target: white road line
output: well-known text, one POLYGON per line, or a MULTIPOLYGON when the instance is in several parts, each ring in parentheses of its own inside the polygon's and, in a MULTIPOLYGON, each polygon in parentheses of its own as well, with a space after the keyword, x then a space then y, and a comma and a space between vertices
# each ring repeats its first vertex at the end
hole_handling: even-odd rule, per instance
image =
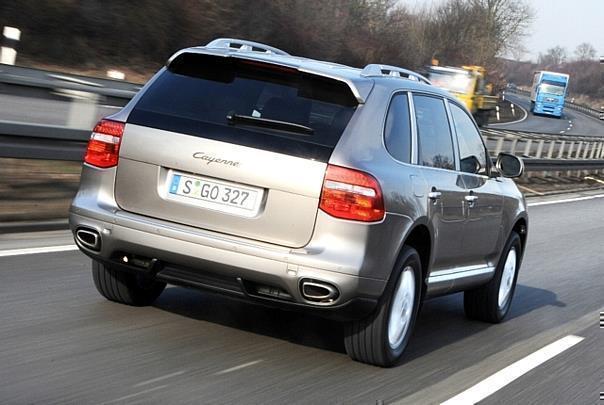
POLYGON ((221 375, 235 371, 254 365, 259 363, 263 360, 257 360, 251 362, 245 363, 238 366, 233 367, 216 373, 213 375, 221 375))
POLYGON ((604 181, 593 177, 591 176, 585 176, 584 179, 589 180, 591 180, 597 182, 601 184, 604 184, 604 181))
POLYGON ((524 121, 528 118, 528 114, 527 110, 518 104, 514 103, 515 106, 519 107, 522 111, 524 115, 523 117, 517 120, 508 122, 498 123, 494 123, 488 124, 488 127, 508 125, 520 123, 524 121))
POLYGON ((518 187, 524 190, 526 190, 532 193, 543 197, 544 193, 539 192, 528 187, 521 185, 517 185, 518 187))
POLYGON ((155 387, 135 393, 121 397, 107 402, 103 402, 102 405, 109 404, 124 401, 128 399, 148 393, 162 389, 167 387, 167 385, 163 385, 155 387))
POLYGON ((154 383, 170 378, 178 376, 183 374, 187 371, 186 370, 183 370, 176 372, 165 375, 151 379, 136 384, 132 387, 138 387, 154 383))
POLYGON ((0 250, 0 257, 4 257, 34 254, 60 252, 78 250, 78 248, 74 243, 69 245, 52 246, 44 247, 26 248, 20 249, 0 250))
POLYGON ((604 198, 604 194, 599 194, 597 195, 580 197, 565 199, 548 201, 544 201, 531 203, 528 204, 529 207, 547 205, 574 202, 595 199, 600 198, 604 198))
POLYGON ((554 342, 499 371, 465 391, 450 399, 440 405, 462 405, 475 404, 491 395, 533 369, 582 341, 584 338, 579 336, 569 335, 554 342))

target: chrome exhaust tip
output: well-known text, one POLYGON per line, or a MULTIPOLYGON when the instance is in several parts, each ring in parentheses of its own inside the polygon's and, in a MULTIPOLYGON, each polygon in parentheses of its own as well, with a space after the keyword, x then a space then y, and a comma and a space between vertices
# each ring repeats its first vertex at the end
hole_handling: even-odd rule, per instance
POLYGON ((99 252, 101 248, 101 239, 100 234, 96 231, 92 229, 86 228, 78 228, 75 233, 75 237, 78 243, 84 247, 91 250, 99 252))
POLYGON ((301 291, 302 295, 306 300, 314 302, 325 303, 329 303, 334 301, 339 295, 338 289, 334 286, 328 283, 322 281, 307 279, 303 279, 301 282, 301 291))

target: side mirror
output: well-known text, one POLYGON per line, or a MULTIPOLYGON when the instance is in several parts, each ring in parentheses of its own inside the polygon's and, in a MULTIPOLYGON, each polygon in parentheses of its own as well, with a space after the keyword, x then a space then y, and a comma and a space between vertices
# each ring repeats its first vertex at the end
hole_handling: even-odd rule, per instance
POLYGON ((500 153, 497 158, 496 167, 499 172, 503 177, 512 178, 519 177, 523 174, 524 170, 524 164, 522 160, 516 156, 508 153, 500 153))
POLYGON ((480 171, 481 167, 481 166, 480 162, 476 156, 472 155, 460 160, 460 167, 461 171, 467 173, 476 174, 480 171))

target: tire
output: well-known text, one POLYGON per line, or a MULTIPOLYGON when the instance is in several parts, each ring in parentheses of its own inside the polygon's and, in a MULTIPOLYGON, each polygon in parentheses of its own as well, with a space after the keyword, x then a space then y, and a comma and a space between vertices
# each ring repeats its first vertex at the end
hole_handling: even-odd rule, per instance
POLYGON ((99 262, 92 260, 92 271, 94 283, 98 292, 108 300, 132 306, 144 306, 152 304, 164 290, 166 284, 139 275, 113 269, 99 262))
POLYGON ((464 292, 464 307, 465 313, 468 318, 491 323, 500 323, 505 317, 509 310, 515 289, 519 270, 521 265, 522 249, 520 237, 516 232, 512 232, 507 242, 497 266, 495 274, 492 280, 486 285, 470 290, 464 292))
POLYGON ((353 360, 382 367, 389 367, 398 362, 411 337, 421 300, 421 263, 419 255, 415 249, 405 246, 402 251, 395 267, 394 282, 389 283, 375 311, 365 319, 351 322, 345 325, 345 347, 348 354, 353 360), (395 324, 391 320, 405 317, 407 320, 395 324))
POLYGON ((530 106, 530 112, 534 114, 535 112, 534 113, 535 106, 535 102, 531 101, 530 106))

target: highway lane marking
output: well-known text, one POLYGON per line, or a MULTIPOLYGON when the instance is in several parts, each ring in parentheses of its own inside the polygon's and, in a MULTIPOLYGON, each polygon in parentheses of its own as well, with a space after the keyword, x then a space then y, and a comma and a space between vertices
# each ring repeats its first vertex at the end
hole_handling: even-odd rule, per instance
MULTIPOLYGON (((432 403, 438 404, 452 397, 465 387, 469 387, 474 383, 483 379, 487 376, 494 374, 501 369, 502 365, 510 364, 521 358, 542 348, 545 342, 553 342, 565 336, 577 334, 581 331, 591 330, 594 326, 594 310, 590 310, 579 318, 573 319, 540 331, 526 338, 515 342, 505 347, 501 347, 495 342, 490 343, 496 351, 489 355, 477 357, 475 362, 455 371, 451 374, 427 384, 411 394, 396 400, 392 403, 398 405, 432 403)), ((440 355, 445 355, 451 350, 457 350, 455 345, 442 347, 430 354, 438 359, 440 355)), ((604 308, 597 308, 595 312, 604 311, 604 308)), ((462 350, 467 347, 462 344, 462 350)))
POLYGON ((0 250, 0 257, 5 257, 25 255, 44 253, 62 252, 78 250, 78 248, 74 243, 69 245, 64 245, 43 247, 27 248, 20 249, 0 250))
POLYGON ((507 125, 520 123, 524 121, 528 118, 528 111, 523 107, 516 103, 514 103, 515 106, 521 109, 524 115, 522 118, 514 121, 501 123, 494 123, 488 124, 488 127, 495 126, 507 125))
POLYGON ((158 377, 141 382, 134 385, 133 387, 138 387, 150 384, 157 382, 174 377, 184 374, 187 370, 183 370, 168 374, 158 377))
POLYGON ((458 405, 475 404, 491 395, 533 369, 574 346, 583 340, 583 337, 572 335, 568 335, 542 348, 492 375, 465 391, 440 404, 443 405, 458 405))
POLYGON ((225 374, 242 369, 259 363, 263 361, 261 360, 258 360, 246 363, 227 369, 218 372, 213 375, 221 375, 225 374))
POLYGON ((523 189, 535 194, 542 196, 545 194, 540 192, 539 192, 528 187, 522 185, 518 185, 519 188, 523 189))
POLYGON ((107 402, 103 402, 102 405, 109 404, 124 401, 131 398, 145 394, 162 389, 167 387, 169 385, 163 385, 151 388, 135 393, 124 396, 107 402))
POLYGON ((591 176, 585 176, 584 179, 588 180, 592 180, 601 184, 604 184, 604 181, 593 177, 591 176))
POLYGON ((548 201, 544 201, 531 203, 528 204, 529 207, 556 204, 573 202, 582 201, 600 198, 604 198, 604 194, 599 194, 597 195, 580 197, 565 199, 548 201))

